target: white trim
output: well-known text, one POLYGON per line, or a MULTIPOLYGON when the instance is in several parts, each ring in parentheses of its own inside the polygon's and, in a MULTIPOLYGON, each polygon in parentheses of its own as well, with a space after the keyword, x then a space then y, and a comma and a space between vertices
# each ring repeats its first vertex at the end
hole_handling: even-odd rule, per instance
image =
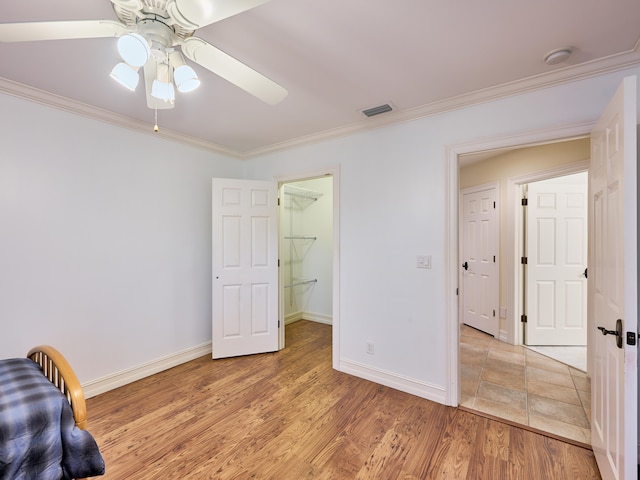
MULTIPOLYGON (((444 254, 445 270, 445 313, 447 325, 446 338, 448 353, 446 357, 447 391, 445 392, 446 404, 457 407, 459 400, 459 321, 458 300, 456 295, 458 272, 458 209, 457 204, 459 192, 458 176, 459 172, 459 156, 464 154, 475 153, 483 151, 513 147, 523 147, 583 137, 589 133, 594 123, 573 124, 501 137, 488 138, 447 147, 445 157, 447 177, 445 188, 445 210, 447 214, 445 221, 445 243, 447 247, 444 254)), ((507 305, 508 315, 513 315, 513 305, 507 305)), ((515 332, 507 332, 510 339, 515 332)))
POLYGON ((324 324, 331 325, 333 324, 333 320, 331 315, 324 314, 305 311, 306 312, 302 312, 302 319, 324 324))
POLYGON ((507 97, 531 92, 555 86, 640 66, 640 40, 631 50, 577 65, 559 69, 461 95, 406 110, 391 112, 381 117, 365 119, 359 122, 247 151, 242 152, 176 132, 164 129, 154 134, 148 124, 105 110, 25 85, 0 77, 0 92, 124 127, 133 130, 147 133, 238 158, 248 158, 335 138, 342 137, 394 124, 405 122, 507 97))
POLYGON ((408 377, 403 376, 356 362, 349 360, 343 360, 340 365, 340 371, 401 391, 408 393, 442 404, 446 404, 446 395, 445 388, 408 377))
POLYGON ((238 152, 214 143, 165 128, 161 128, 158 132, 154 132, 149 123, 142 122, 135 119, 90 105, 63 97, 0 77, 0 92, 70 113, 79 115, 121 127, 130 130, 147 134, 199 148, 237 158, 243 158, 238 152))
POLYGON ((179 365, 212 353, 212 345, 210 341, 160 358, 101 378, 84 383, 82 387, 86 399, 128 384, 179 365))
POLYGON ((299 311, 297 312, 289 313, 285 318, 284 322, 286 326, 287 325, 302 320, 306 320, 329 325, 333 324, 332 316, 330 315, 305 311, 299 311))
MULTIPOLYGON (((339 370, 340 362, 340 167, 337 165, 318 170, 278 176, 273 179, 278 182, 279 188, 286 183, 324 177, 331 176, 333 184, 332 189, 333 213, 333 246, 332 299, 332 365, 334 369, 339 370)), ((281 335, 280 348, 284 348, 284 329, 281 329, 281 335)), ((282 268, 280 271, 279 284, 284 285, 282 268)), ((284 313, 284 309, 280 308, 280 318, 285 324, 284 313)), ((284 295, 281 290, 279 304, 282 305, 284 295)))
POLYGON ((244 157, 251 157, 321 141, 328 139, 346 136, 390 125, 409 121, 500 99, 507 97, 523 94, 547 88, 635 67, 640 65, 640 40, 631 50, 600 59, 564 68, 464 94, 406 110, 391 112, 379 117, 370 118, 365 121, 301 137, 288 141, 244 152, 244 157))
POLYGON ((507 179, 507 192, 506 230, 508 237, 505 262, 506 272, 512 272, 513 281, 509 283, 507 298, 508 311, 507 318, 507 342, 515 345, 521 345, 523 336, 523 326, 519 316, 522 311, 521 285, 522 281, 522 266, 515 260, 522 256, 523 213, 521 208, 517 208, 521 193, 521 186, 528 183, 559 177, 588 170, 589 166, 589 159, 552 168, 547 170, 525 174, 513 177, 507 179))
POLYGON ((444 281, 446 330, 446 345, 449 346, 445 361, 445 373, 448 379, 445 390, 445 404, 450 406, 457 407, 460 399, 459 337, 459 332, 458 271, 457 267, 459 259, 458 251, 459 239, 458 210, 459 184, 458 153, 453 156, 455 161, 451 161, 452 154, 449 150, 445 159, 446 163, 445 209, 447 213, 445 218, 444 245, 449 246, 444 252, 444 281))
POLYGON ((297 311, 299 312, 294 312, 289 314, 285 316, 284 322, 285 326, 294 323, 303 319, 303 312, 301 311, 297 311))

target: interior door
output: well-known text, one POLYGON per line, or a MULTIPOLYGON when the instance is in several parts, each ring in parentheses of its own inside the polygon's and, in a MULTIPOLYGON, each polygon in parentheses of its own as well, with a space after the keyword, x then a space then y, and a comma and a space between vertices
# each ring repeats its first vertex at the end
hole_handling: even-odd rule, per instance
POLYGON ((462 256, 463 262, 462 285, 463 323, 473 327, 497 337, 499 332, 499 319, 498 315, 499 291, 498 285, 499 279, 496 260, 497 254, 497 243, 498 221, 496 217, 496 202, 497 190, 494 186, 486 189, 474 191, 463 191, 463 222, 462 229, 463 233, 462 256))
POLYGON ((603 479, 637 479, 637 348, 636 343, 637 321, 637 189, 636 164, 637 159, 636 132, 636 77, 630 77, 625 79, 592 132, 592 153, 590 173, 589 214, 590 229, 589 260, 589 305, 588 310, 589 342, 593 344, 592 399, 592 445, 603 479))
POLYGON ((587 265, 587 185, 586 172, 545 181, 530 183, 527 187, 526 228, 526 294, 527 318, 525 340, 526 345, 587 345, 587 282, 585 276, 587 265))
POLYGON ((212 343, 213 359, 274 351, 278 349, 278 227, 277 184, 273 182, 226 179, 213 179, 212 190, 212 343))

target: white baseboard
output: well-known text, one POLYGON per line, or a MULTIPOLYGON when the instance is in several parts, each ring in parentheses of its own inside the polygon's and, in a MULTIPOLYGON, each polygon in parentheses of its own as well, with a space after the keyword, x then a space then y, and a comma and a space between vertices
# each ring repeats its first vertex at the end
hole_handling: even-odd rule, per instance
POLYGON ((149 376, 195 359, 212 353, 212 342, 208 342, 146 363, 96 380, 90 381, 82 385, 85 398, 90 398, 149 376))
POLYGON ((324 314, 309 312, 302 312, 302 318, 306 320, 312 321, 325 324, 332 325, 332 316, 324 314))
POLYGON ((298 312, 291 313, 285 316, 285 325, 287 325, 293 323, 297 321, 302 320, 302 313, 304 313, 300 311, 298 312))
POLYGON ((340 371, 380 384, 442 404, 446 404, 446 393, 444 387, 429 384, 425 382, 375 368, 349 360, 342 360, 340 363, 340 371))
POLYGON ((330 315, 323 314, 311 312, 300 311, 289 314, 285 316, 285 325, 301 320, 307 320, 325 324, 332 325, 332 316, 330 315))
POLYGON ((509 343, 508 332, 505 330, 500 330, 499 333, 498 339, 503 342, 509 343))

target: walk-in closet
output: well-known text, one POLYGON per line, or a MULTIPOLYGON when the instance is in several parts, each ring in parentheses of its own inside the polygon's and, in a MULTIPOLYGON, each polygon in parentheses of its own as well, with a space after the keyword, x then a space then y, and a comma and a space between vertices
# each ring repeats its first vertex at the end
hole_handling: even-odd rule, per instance
POLYGON ((289 323, 302 319, 326 323, 332 323, 332 277, 333 255, 333 210, 332 177, 323 177, 314 179, 288 183, 283 186, 280 207, 280 261, 283 277, 285 323, 289 323))

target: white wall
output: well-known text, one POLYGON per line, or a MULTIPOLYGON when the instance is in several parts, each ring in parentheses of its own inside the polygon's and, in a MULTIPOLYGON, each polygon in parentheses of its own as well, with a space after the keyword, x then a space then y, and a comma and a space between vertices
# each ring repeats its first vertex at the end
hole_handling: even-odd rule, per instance
POLYGON ((448 354, 446 310, 451 299, 445 297, 445 254, 452 250, 453 263, 457 241, 446 245, 448 188, 447 178, 448 146, 596 120, 624 75, 624 71, 362 133, 262 156, 244 163, 52 109, 0 94, 0 317, 0 357, 22 356, 33 344, 50 343, 65 352, 83 383, 209 342, 211 331, 211 223, 210 178, 216 176, 268 179, 339 166, 340 174, 340 345, 341 367, 381 379, 400 388, 416 386, 419 394, 443 401, 448 384, 445 370, 448 354), (431 270, 416 269, 416 255, 432 255, 431 270), (367 340, 375 343, 375 355, 364 353, 367 340))
POLYGON ((595 121, 625 74, 640 74, 640 68, 564 85, 358 134, 261 156, 246 163, 245 171, 248 178, 266 179, 340 165, 340 237, 341 278, 339 338, 341 361, 346 370, 365 372, 369 378, 378 377, 403 388, 409 385, 422 389, 426 396, 443 401, 447 387, 446 368, 447 362, 446 307, 450 300, 445 295, 445 252, 452 252, 452 261, 457 262, 456 243, 445 245, 448 147, 488 139, 595 121), (432 270, 416 269, 416 255, 432 255, 432 270), (375 342, 375 355, 365 354, 366 341, 375 342))
POLYGON ((134 132, 0 94, 0 266, 0 358, 24 356, 32 345, 52 344, 66 355, 83 384, 211 341, 211 178, 215 176, 241 177, 241 162, 145 134, 134 132))

